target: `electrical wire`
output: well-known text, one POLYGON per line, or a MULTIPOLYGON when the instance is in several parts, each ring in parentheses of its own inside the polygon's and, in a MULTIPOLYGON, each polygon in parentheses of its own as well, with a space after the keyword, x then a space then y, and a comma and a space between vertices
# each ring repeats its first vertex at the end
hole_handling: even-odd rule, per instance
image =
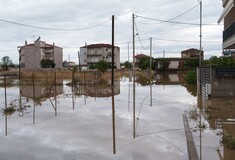
POLYGON ((169 21, 173 20, 182 16, 196 8, 196 7, 200 5, 201 4, 199 4, 195 5, 195 6, 180 14, 179 15, 172 18, 167 21, 169 21))
POLYGON ((115 20, 124 26, 129 27, 127 28, 132 28, 132 26, 129 26, 129 25, 122 22, 116 18, 115 19, 115 20))
MULTIPOLYGON (((181 22, 176 21, 166 20, 159 19, 147 17, 139 15, 135 15, 138 17, 145 19, 156 21, 162 22, 163 24, 163 22, 166 23, 170 23, 183 25, 187 25, 200 26, 200 24, 195 23, 181 22)), ((217 26, 220 24, 201 24, 204 25, 217 25, 217 26)))
POLYGON ((135 21, 135 26, 137 34, 135 35, 137 35, 142 48, 145 50, 146 50, 150 47, 149 46, 146 48, 144 47, 140 38, 137 26, 136 22, 135 21))
MULTIPOLYGON (((178 15, 174 17, 167 20, 167 21, 171 21, 182 16, 191 11, 195 8, 201 4, 198 4, 193 7, 178 15)), ((163 22, 160 22, 156 23, 150 23, 152 24, 156 24, 165 23, 163 22)), ((142 23, 144 22, 139 22, 142 23)), ((146 22, 145 24, 147 24, 146 22)), ((148 24, 150 24, 149 22, 148 24)))
POLYGON ((37 26, 25 24, 16 22, 3 19, 0 19, 0 21, 16 25, 20 25, 21 26, 33 28, 47 30, 52 30, 65 31, 69 31, 84 30, 94 28, 102 25, 112 20, 110 19, 109 19, 101 23, 91 26, 90 26, 83 28, 52 28, 37 26))

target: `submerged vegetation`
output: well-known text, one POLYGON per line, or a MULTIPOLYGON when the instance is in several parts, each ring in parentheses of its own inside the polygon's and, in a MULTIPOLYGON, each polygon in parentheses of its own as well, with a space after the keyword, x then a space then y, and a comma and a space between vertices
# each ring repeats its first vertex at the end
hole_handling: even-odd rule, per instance
POLYGON ((233 149, 234 151, 235 147, 235 137, 234 136, 230 136, 224 135, 222 138, 222 142, 225 146, 226 144, 226 147, 230 148, 228 149, 233 149))

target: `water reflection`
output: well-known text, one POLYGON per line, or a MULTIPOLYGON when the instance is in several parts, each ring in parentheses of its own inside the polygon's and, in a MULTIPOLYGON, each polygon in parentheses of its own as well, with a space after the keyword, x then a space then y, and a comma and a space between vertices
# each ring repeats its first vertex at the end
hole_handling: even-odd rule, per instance
POLYGON ((83 86, 81 91, 78 92, 77 93, 81 92, 80 93, 80 94, 91 97, 111 97, 114 92, 114 95, 116 95, 120 94, 120 81, 114 81, 113 93, 112 93, 111 80, 107 80, 101 79, 103 80, 99 80, 97 83, 93 84, 94 83, 89 83, 83 86))
POLYGON ((233 160, 235 156, 235 116, 235 102, 234 98, 217 98, 213 97, 209 99, 205 96, 202 95, 201 98, 199 95, 198 98, 197 105, 193 106, 188 113, 188 117, 191 119, 191 123, 192 131, 194 131, 194 134, 198 136, 198 138, 195 138, 198 145, 198 153, 202 159, 208 159, 210 154, 212 155, 213 159, 233 160))
MULTIPOLYGON (((9 137, 0 137, 0 149, 1 159, 17 159, 21 160, 26 159, 37 160, 48 159, 52 160, 61 159, 66 159, 70 160, 79 159, 100 159, 104 160, 113 159, 133 159, 137 160, 148 159, 156 159, 156 155, 162 159, 187 160, 185 136, 182 121, 182 113, 196 98, 191 96, 183 86, 179 85, 167 85, 164 91, 162 85, 152 84, 153 89, 152 108, 149 104, 149 94, 150 90, 149 86, 136 85, 136 116, 137 122, 135 125, 137 138, 133 139, 132 134, 132 108, 128 105, 133 103, 130 97, 131 86, 128 77, 125 81, 115 82, 113 91, 109 81, 104 82, 99 86, 92 84, 78 85, 74 95, 71 91, 71 86, 63 85, 63 90, 64 94, 57 95, 58 107, 58 117, 53 116, 52 108, 49 100, 41 95, 48 95, 46 89, 38 90, 35 84, 35 92, 41 93, 34 97, 42 97, 41 107, 36 107, 37 123, 32 127, 32 122, 33 108, 26 108, 29 113, 21 117, 13 115, 8 117, 9 123, 9 137), (112 127, 114 127, 116 135, 115 140, 116 155, 113 155, 112 144, 112 127), (77 96, 74 110, 71 107, 71 95, 77 96), (115 98, 115 110, 112 110, 111 95, 115 98), (87 103, 84 106, 82 94, 86 99, 87 103), (111 119, 115 119, 115 127, 111 119), (96 96, 101 98, 93 100, 96 96), (9 154, 10 150, 15 151, 9 154), (16 146, 25 146, 20 148, 16 146)), ((32 106, 33 95, 27 94, 28 89, 22 90, 22 104, 26 102, 32 106)), ((10 94, 15 93, 15 98, 19 96, 16 87, 8 90, 10 94)), ((49 98, 54 98, 52 94, 49 98)))
POLYGON ((230 98, 212 98, 209 100, 207 100, 207 105, 205 109, 205 113, 207 121, 209 122, 210 128, 214 130, 219 129, 221 130, 221 133, 217 133, 221 138, 221 144, 223 147, 218 148, 218 153, 220 153, 224 160, 233 160, 235 156, 235 105, 235 100, 230 98))
POLYGON ((162 74, 157 73, 155 76, 156 83, 161 84, 169 84, 167 83, 175 84, 182 83, 184 81, 183 76, 184 78, 184 73, 182 72, 178 73, 160 73, 162 74))
MULTIPOLYGON (((20 86, 20 90, 21 96, 26 98, 26 101, 29 101, 29 99, 35 100, 36 105, 41 105, 41 102, 46 100, 51 97, 54 97, 54 95, 58 95, 57 96, 63 93, 63 85, 56 85, 56 94, 55 92, 54 85, 53 83, 45 85, 41 85, 42 83, 37 82, 37 85, 36 83, 33 91, 33 85, 22 85, 20 86), (35 94, 35 98, 34 96, 35 94)), ((57 83, 62 84, 63 84, 63 80, 57 80, 57 83)))

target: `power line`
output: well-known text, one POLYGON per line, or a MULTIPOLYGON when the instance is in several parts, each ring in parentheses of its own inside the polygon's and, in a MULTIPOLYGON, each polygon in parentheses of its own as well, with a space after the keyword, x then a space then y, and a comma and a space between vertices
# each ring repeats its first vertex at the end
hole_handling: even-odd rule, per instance
MULTIPOLYGON (((187 42, 194 43, 198 43, 198 41, 190 41, 182 40, 170 39, 166 39, 156 38, 152 38, 155 40, 167 41, 178 42, 187 42)), ((210 41, 212 42, 206 41, 208 42, 203 42, 206 43, 217 44, 221 42, 214 42, 210 41)))
POLYGON ((16 22, 3 19, 0 19, 0 21, 7 23, 8 23, 16 25, 20 25, 21 26, 33 28, 47 30, 52 30, 65 31, 69 31, 84 30, 94 28, 102 25, 110 21, 112 19, 109 19, 101 23, 91 26, 90 26, 83 28, 52 28, 37 26, 25 24, 16 22))
MULTIPOLYGON (((174 17, 167 20, 167 21, 171 21, 172 20, 180 17, 191 11, 198 6, 200 5, 198 4, 193 7, 178 15, 174 17)), ((151 23, 154 24, 158 24, 163 23, 165 22, 160 22, 156 23, 151 23)), ((139 22, 142 23, 144 22, 139 22)), ((145 24, 147 24, 146 22, 145 24)), ((150 24, 149 22, 148 24, 150 24)))
POLYGON ((200 5, 198 3, 197 5, 193 7, 182 13, 177 16, 174 17, 168 20, 169 21, 170 21, 179 17, 180 17, 185 14, 191 11, 198 6, 200 5))
MULTIPOLYGON (((163 22, 166 23, 171 23, 175 24, 188 25, 199 26, 199 24, 195 23, 180 22, 176 21, 166 20, 159 19, 147 17, 138 15, 135 16, 145 19, 156 21, 162 22, 163 24, 163 22)), ((220 25, 218 24, 201 24, 204 25, 220 25)))
POLYGON ((136 23, 135 21, 135 26, 137 34, 136 34, 138 37, 139 41, 141 45, 144 50, 146 50, 150 47, 146 48, 144 47, 140 38, 138 30, 136 23))
POLYGON ((121 24, 129 28, 132 28, 132 26, 129 26, 129 25, 122 22, 116 18, 114 19, 116 20, 121 24))

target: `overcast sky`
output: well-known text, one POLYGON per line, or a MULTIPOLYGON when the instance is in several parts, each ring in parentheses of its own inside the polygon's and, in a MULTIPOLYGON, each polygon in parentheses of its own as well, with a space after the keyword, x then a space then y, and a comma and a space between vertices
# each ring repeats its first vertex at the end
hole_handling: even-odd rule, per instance
MULTIPOLYGON (((199 48, 200 15, 199 4, 198 0, 182 0, 178 1, 172 0, 120 0, 116 1, 110 0, 32 0, 1 0, 0 7, 0 32, 1 36, 0 41, 0 58, 7 55, 12 59, 14 63, 18 63, 18 55, 17 46, 23 46, 26 39, 28 43, 32 43, 40 36, 42 41, 50 44, 54 43, 58 46, 63 48, 64 60, 68 60, 78 62, 77 53, 82 45, 88 44, 101 43, 107 43, 111 44, 111 19, 113 14, 115 17, 115 45, 120 46, 120 54, 121 62, 128 60, 128 41, 130 46, 129 53, 130 61, 132 61, 132 14, 136 15, 135 21, 136 23, 135 32, 139 34, 135 36, 136 42, 136 54, 141 53, 149 55, 150 37, 153 39, 153 57, 163 57, 163 51, 165 51, 165 57, 180 57, 180 52, 189 48, 199 48), (168 21, 163 22, 159 20, 168 21)), ((208 24, 202 26, 202 46, 205 53, 205 58, 215 55, 220 56, 222 49, 222 35, 223 25, 218 25, 217 21, 223 9, 221 0, 203 0, 203 24, 208 24)))

